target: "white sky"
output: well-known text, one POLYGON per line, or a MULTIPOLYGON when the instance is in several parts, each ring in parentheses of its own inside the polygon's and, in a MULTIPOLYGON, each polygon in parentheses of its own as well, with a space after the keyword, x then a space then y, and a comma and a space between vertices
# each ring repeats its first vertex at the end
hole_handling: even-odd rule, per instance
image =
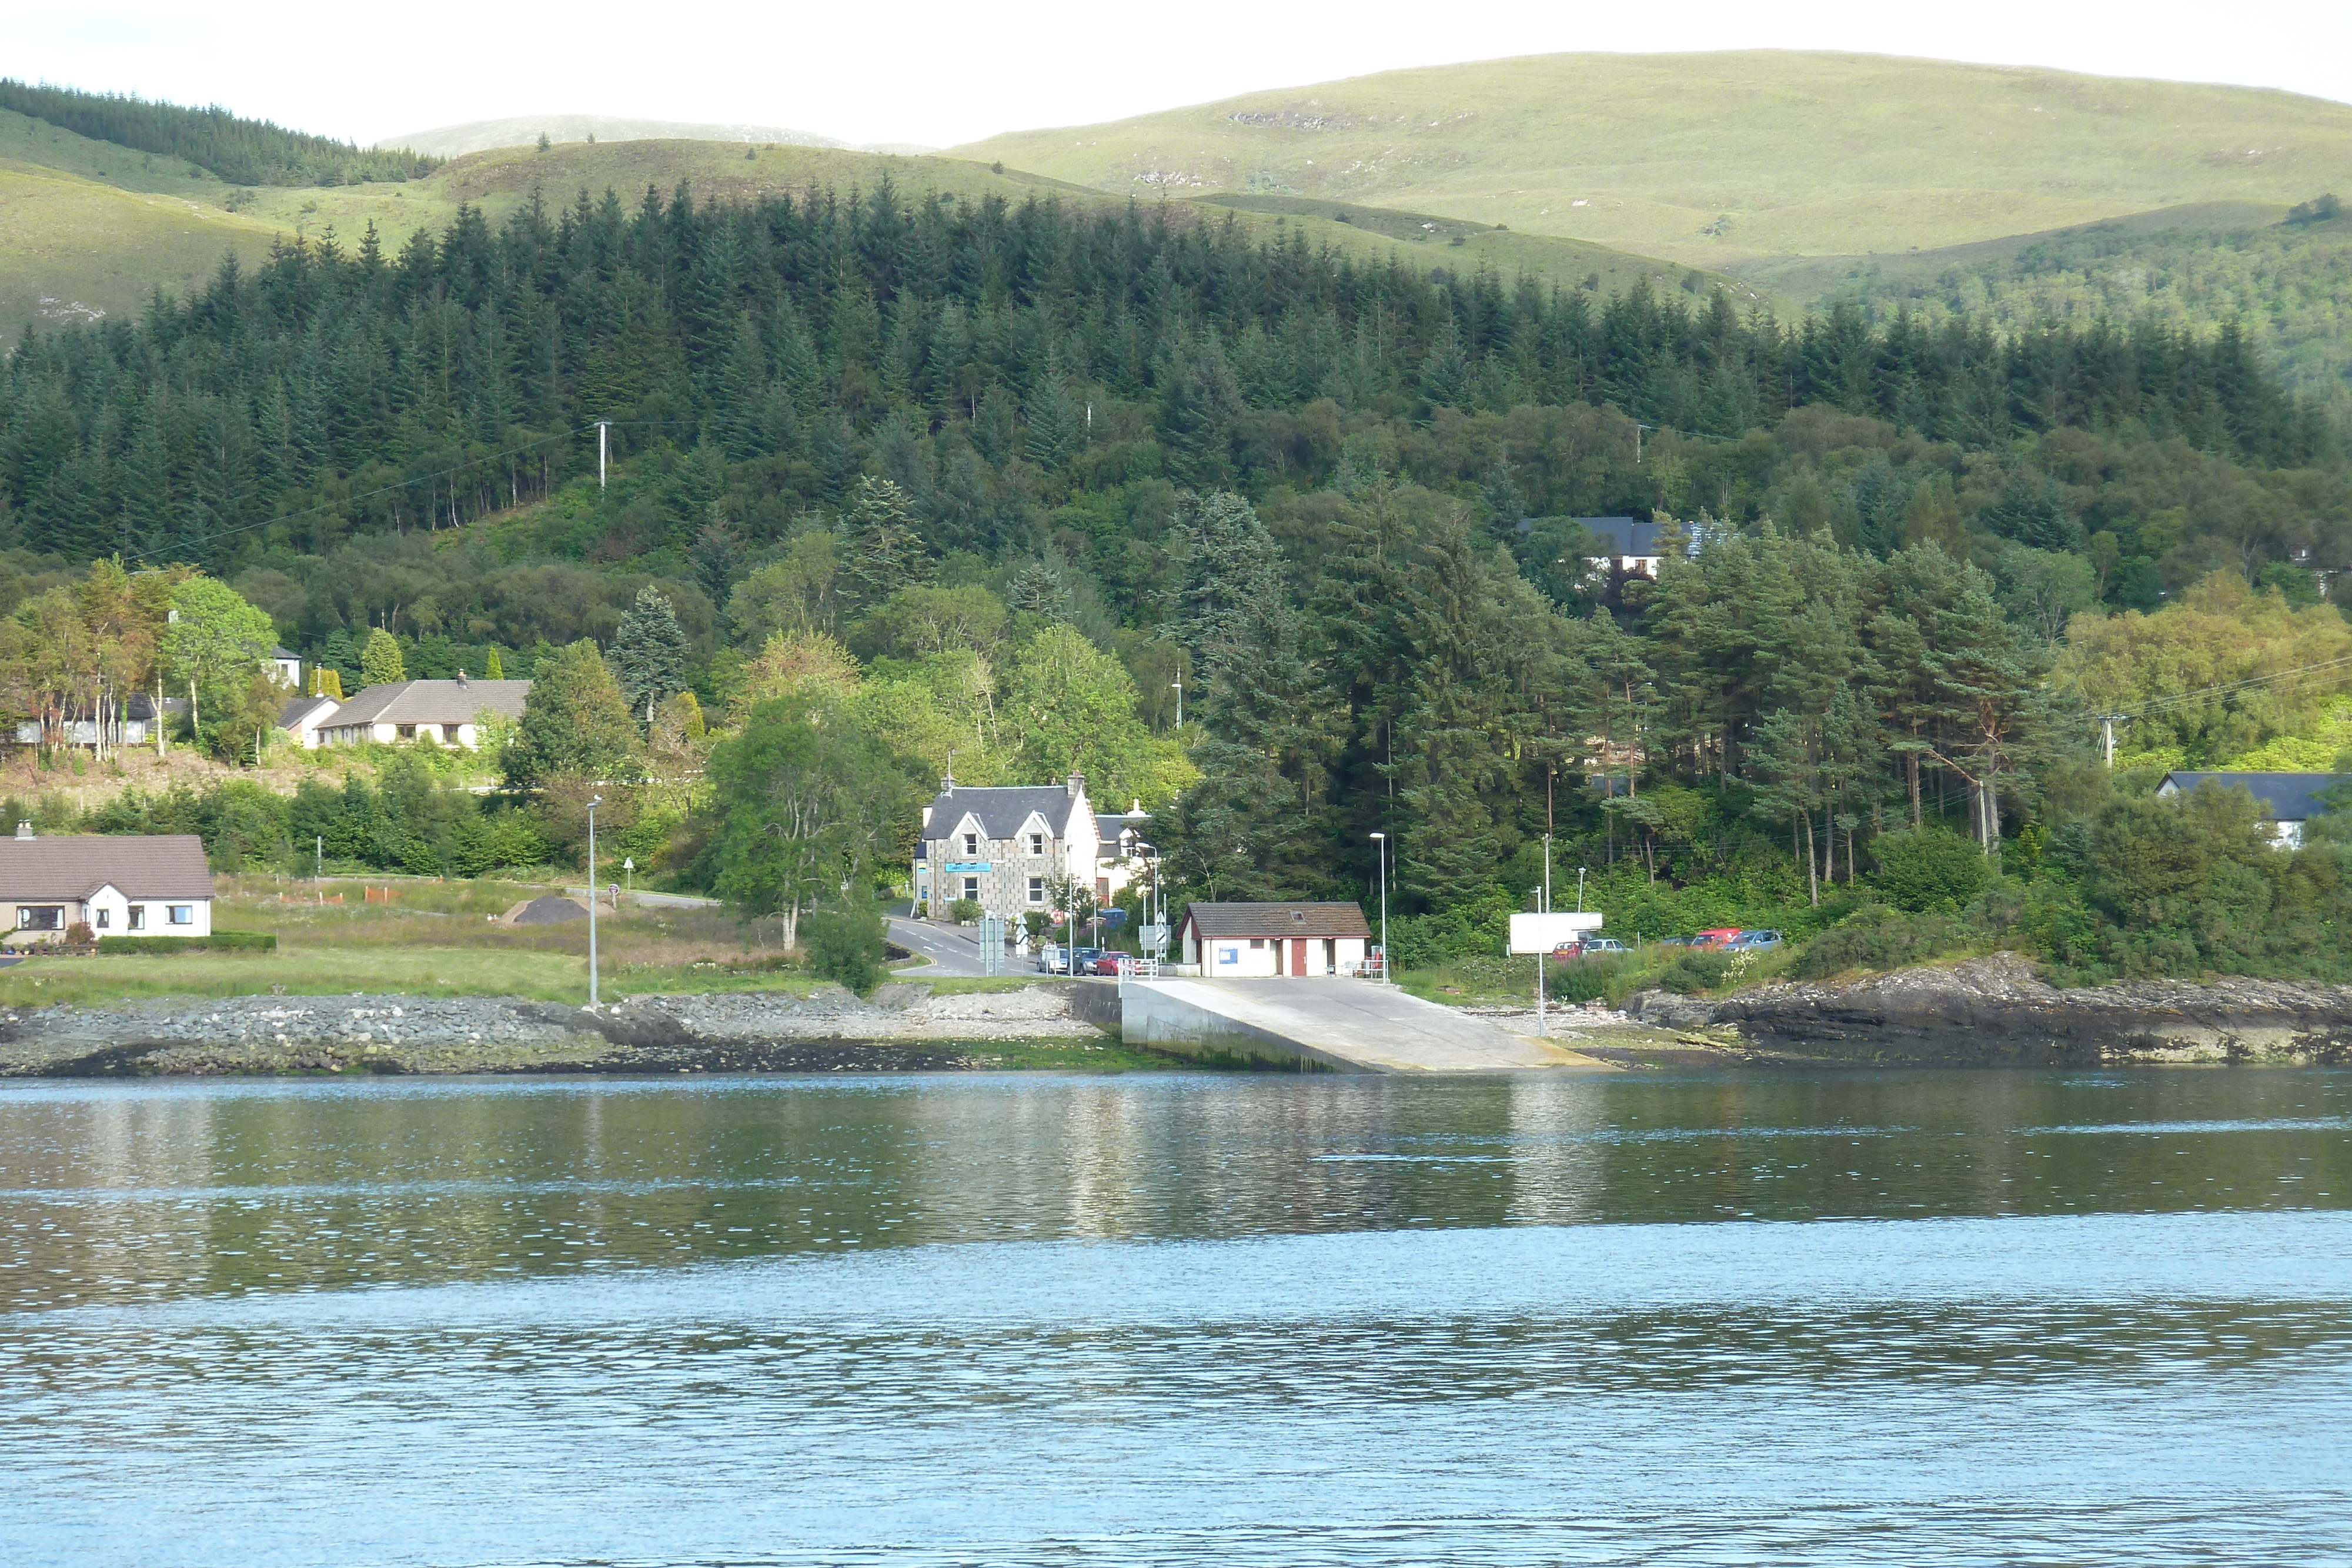
POLYGON ((218 101, 236 111, 362 142, 462 120, 558 111, 782 125, 849 140, 950 145, 1003 131, 1101 120, 1233 95, 1415 65, 1570 50, 1659 51, 1772 47, 1855 50, 2273 87, 2352 102, 2352 0, 2257 0, 2222 7, 2168 0, 1978 0, 1965 6, 1886 5, 1883 0, 1670 0, 1648 5, 1522 0, 1202 0, 1165 7, 1061 0, 904 0, 900 5, 579 0, 562 6, 406 0, 396 5, 326 5, 312 0, 96 0, 65 8, 48 0, 0 0, 0 74, 194 103, 218 101))

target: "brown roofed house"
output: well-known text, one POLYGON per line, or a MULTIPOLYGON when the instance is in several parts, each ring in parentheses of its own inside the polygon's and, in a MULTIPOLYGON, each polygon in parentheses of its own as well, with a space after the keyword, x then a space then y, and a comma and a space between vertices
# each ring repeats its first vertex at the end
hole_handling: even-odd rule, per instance
POLYGON ((1297 977, 1361 973, 1370 934, 1360 907, 1344 902, 1297 902, 1294 903, 1195 903, 1189 907, 1180 932, 1181 963, 1200 966, 1201 975, 1210 978, 1297 977))
POLYGON ((36 835, 29 822, 19 822, 14 838, 0 839, 0 926, 9 946, 59 942, 70 925, 87 923, 97 936, 131 934, 192 937, 211 936, 213 880, 201 841, 195 835, 36 835))

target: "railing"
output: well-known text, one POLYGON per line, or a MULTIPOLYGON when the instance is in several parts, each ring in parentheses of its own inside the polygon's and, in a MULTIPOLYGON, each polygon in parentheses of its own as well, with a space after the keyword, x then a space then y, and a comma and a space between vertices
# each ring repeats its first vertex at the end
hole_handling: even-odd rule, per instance
POLYGON ((1116 973, 1122 996, 1130 980, 1140 982, 1157 980, 1160 977, 1160 963, 1154 957, 1120 955, 1116 961, 1116 973))
POLYGON ((1386 955, 1376 947, 1354 967, 1351 972, 1360 977, 1384 982, 1388 977, 1386 955))

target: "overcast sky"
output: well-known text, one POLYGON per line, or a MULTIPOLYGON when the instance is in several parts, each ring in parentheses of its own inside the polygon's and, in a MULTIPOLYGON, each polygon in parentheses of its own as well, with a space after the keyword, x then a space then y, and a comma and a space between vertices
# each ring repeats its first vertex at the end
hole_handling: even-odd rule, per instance
POLYGON ((1096 121, 1236 94, 1415 65, 1570 50, 1652 51, 1759 47, 1834 48, 2266 86, 2352 102, 2352 0, 2280 0, 2218 6, 2166 0, 1979 0, 1967 6, 1901 6, 1829 0, 1675 0, 1650 5, 1509 0, 1207 1, 1154 8, 1055 0, 821 5, 673 0, 656 5, 581 0, 563 7, 415 0, 394 6, 325 5, 314 0, 98 0, 69 7, 0 0, 0 74, 229 109, 361 142, 454 122, 534 113, 583 112, 785 126, 857 141, 908 141, 944 147, 1006 130, 1096 121))

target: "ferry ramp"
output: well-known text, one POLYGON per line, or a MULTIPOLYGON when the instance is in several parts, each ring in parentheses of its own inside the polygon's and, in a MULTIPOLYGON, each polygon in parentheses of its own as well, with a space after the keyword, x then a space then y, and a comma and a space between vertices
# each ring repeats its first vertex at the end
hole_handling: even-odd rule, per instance
POLYGON ((1128 981, 1120 990, 1121 1035, 1127 1042, 1211 1061, 1359 1072, 1415 1073, 1616 1070, 1601 1061, 1386 986, 1356 978, 1307 977, 1244 980, 1180 978, 1128 981))

